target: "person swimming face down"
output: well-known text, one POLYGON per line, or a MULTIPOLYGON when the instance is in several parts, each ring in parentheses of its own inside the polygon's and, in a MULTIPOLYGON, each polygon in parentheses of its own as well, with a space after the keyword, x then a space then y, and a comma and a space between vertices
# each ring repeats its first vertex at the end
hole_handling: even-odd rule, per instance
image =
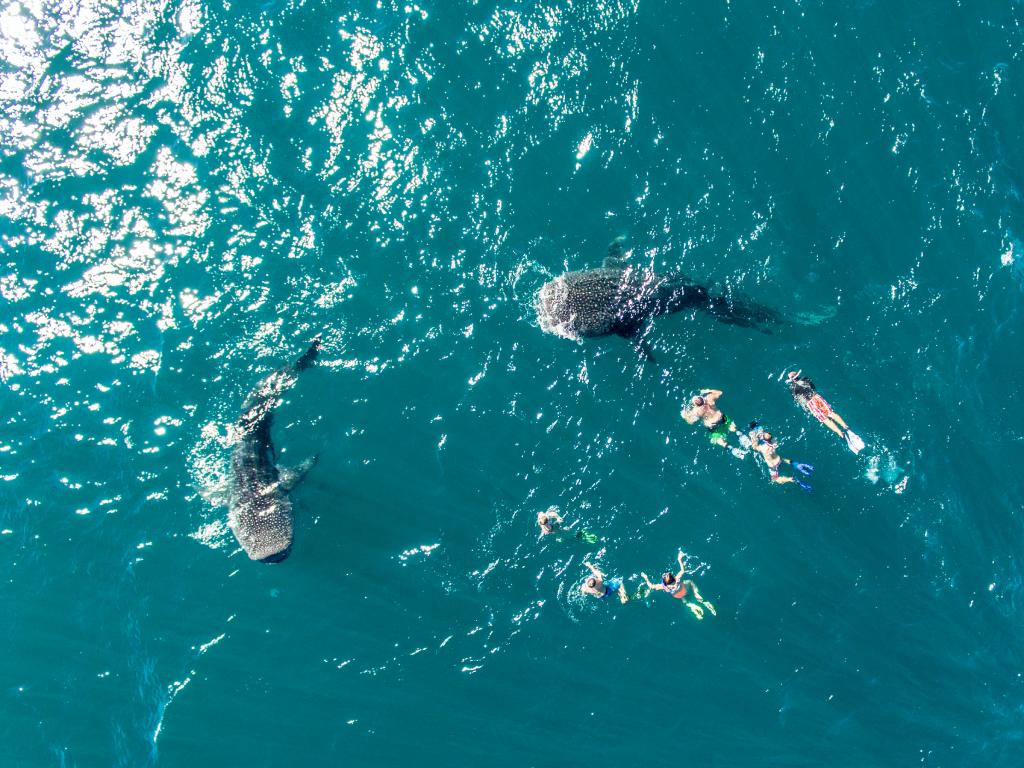
POLYGON ((790 371, 787 375, 787 383, 793 396, 799 399, 808 399, 816 393, 813 382, 808 377, 800 377, 798 371, 790 371))
POLYGON ((676 581, 675 575, 670 572, 664 572, 661 578, 663 585, 667 587, 673 585, 676 581))

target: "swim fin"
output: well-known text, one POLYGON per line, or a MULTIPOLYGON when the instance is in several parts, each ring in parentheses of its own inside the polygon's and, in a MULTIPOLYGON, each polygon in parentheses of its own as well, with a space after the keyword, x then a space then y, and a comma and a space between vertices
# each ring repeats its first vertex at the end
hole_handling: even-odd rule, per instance
POLYGON ((809 464, 793 461, 792 464, 793 467, 804 475, 809 477, 814 471, 814 466, 809 464))
POLYGON ((861 438, 850 430, 848 429, 845 434, 846 441, 851 451, 857 454, 865 447, 865 444, 861 438))
POLYGON ((796 478, 795 482, 800 488, 808 492, 812 492, 812 486, 811 486, 803 481, 796 478))

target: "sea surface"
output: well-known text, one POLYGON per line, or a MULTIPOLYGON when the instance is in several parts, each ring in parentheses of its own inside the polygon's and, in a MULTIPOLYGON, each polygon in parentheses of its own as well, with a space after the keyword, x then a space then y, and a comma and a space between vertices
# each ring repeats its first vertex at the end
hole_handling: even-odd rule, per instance
POLYGON ((590 766, 1020 767, 1024 762, 1024 418, 1021 407, 1024 366, 1024 4, 1010 0, 855 2, 792 0, 610 0, 309 2, 5 0, 0 17, 0 765, 21 766, 590 766), (566 270, 598 266, 617 237, 638 266, 682 271, 715 290, 747 296, 793 318, 769 334, 686 312, 657 319, 649 333, 653 364, 616 336, 578 344, 540 331, 531 302, 541 284, 566 270), (295 358, 320 333, 324 351, 279 406, 273 436, 281 464, 320 460, 294 494, 297 533, 291 558, 276 566, 248 561, 218 505, 241 401, 262 376, 295 358), (722 388, 721 407, 742 426, 755 417, 781 437, 781 454, 815 465, 813 492, 771 485, 751 456, 738 461, 679 418, 680 404, 699 387, 722 388), (678 550, 718 615, 699 620, 662 593, 621 605, 580 595, 586 558, 635 587, 673 566, 678 550), (858 456, 795 405, 779 376, 801 368, 868 445, 858 456), (551 505, 599 542, 539 539, 535 514, 551 505))

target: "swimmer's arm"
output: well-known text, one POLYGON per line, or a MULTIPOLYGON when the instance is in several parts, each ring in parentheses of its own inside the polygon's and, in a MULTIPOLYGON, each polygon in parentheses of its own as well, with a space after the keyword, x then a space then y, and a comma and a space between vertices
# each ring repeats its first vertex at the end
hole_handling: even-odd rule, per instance
POLYGON ((696 423, 699 417, 695 412, 695 409, 691 407, 688 407, 683 410, 681 415, 686 422, 691 425, 696 423))
POLYGON ((710 389, 705 389, 700 392, 705 398, 705 400, 708 404, 713 406, 718 398, 724 393, 720 390, 710 389))
POLYGON ((584 561, 584 564, 591 572, 596 578, 603 579, 604 575, 603 573, 588 561, 584 561))
POLYGON ((560 524, 564 522, 563 518, 556 512, 551 512, 553 513, 549 513, 549 518, 553 520, 557 523, 560 524))
POLYGON ((662 589, 662 585, 652 583, 647 575, 643 571, 640 574, 646 585, 650 590, 662 589))
POLYGON ((680 551, 677 558, 680 567, 680 571, 677 575, 677 581, 681 580, 685 572, 684 553, 680 551))

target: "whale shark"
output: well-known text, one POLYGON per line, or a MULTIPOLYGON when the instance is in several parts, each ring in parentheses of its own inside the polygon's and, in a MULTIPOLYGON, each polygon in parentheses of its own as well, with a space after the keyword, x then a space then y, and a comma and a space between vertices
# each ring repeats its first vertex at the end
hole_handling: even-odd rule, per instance
POLYGON ((299 373, 309 367, 318 355, 320 340, 318 336, 297 360, 275 371, 263 379, 247 397, 235 426, 238 437, 231 454, 228 481, 228 525, 251 560, 269 563, 280 562, 290 554, 293 540, 293 512, 288 493, 304 476, 316 461, 315 455, 294 469, 277 466, 271 432, 274 411, 283 393, 294 384, 299 373))
POLYGON ((537 292, 534 303, 538 322, 543 331, 571 340, 616 335, 632 340, 639 352, 649 359, 653 357, 643 338, 648 323, 658 315, 693 309, 705 312, 720 322, 768 331, 769 327, 783 321, 782 315, 776 311, 743 298, 712 295, 705 286, 678 272, 661 273, 650 268, 631 265, 626 258, 616 254, 613 248, 600 267, 566 272, 545 283, 537 292))

